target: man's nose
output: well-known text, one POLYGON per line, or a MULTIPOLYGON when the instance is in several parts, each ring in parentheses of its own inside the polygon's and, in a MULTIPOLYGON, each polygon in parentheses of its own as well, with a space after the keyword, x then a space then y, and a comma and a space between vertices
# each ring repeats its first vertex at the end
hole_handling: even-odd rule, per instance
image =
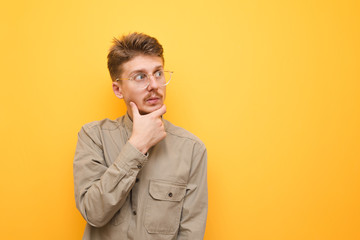
POLYGON ((149 84, 148 89, 150 90, 154 89, 158 89, 159 88, 159 84, 156 78, 154 77, 156 76, 150 75, 149 78, 149 84))

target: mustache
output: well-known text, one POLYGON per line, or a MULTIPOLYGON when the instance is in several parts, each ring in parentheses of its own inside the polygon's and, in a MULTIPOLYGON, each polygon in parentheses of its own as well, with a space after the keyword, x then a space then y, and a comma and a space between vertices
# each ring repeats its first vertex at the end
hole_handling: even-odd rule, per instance
POLYGON ((151 98, 162 98, 163 96, 163 95, 157 92, 150 92, 145 98, 144 97, 145 101, 151 98))

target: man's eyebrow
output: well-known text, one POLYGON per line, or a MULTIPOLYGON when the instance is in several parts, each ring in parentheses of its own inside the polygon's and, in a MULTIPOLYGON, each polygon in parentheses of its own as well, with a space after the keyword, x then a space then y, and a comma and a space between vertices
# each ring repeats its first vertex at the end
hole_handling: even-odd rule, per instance
MULTIPOLYGON (((140 73, 138 72, 147 73, 146 69, 142 68, 138 69, 136 69, 130 72, 129 75, 133 75, 135 73, 140 73)), ((154 67, 152 71, 155 71, 163 68, 163 67, 162 65, 158 65, 154 67)))
POLYGON ((163 65, 159 65, 155 67, 154 70, 163 69, 163 65))

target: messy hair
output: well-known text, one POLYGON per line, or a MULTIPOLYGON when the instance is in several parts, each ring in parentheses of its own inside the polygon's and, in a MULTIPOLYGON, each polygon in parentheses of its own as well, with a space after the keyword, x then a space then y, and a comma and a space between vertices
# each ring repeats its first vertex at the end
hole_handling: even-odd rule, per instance
POLYGON ((108 61, 108 68, 113 82, 122 74, 122 66, 125 62, 129 61, 135 57, 139 55, 145 55, 156 56, 161 57, 164 63, 163 50, 162 45, 158 41, 158 40, 152 37, 142 33, 135 33, 137 32, 125 35, 120 38, 113 38, 113 44, 110 49, 107 57, 108 61))

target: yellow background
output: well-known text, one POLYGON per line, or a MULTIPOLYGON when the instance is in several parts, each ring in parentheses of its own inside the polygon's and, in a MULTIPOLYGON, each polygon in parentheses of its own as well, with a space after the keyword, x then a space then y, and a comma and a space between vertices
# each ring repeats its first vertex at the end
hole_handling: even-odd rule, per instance
POLYGON ((243 1, 168 1, 121 1, 26 0, 20 1, 2 1, 0 9, 1 106, 0 227, 0 239, 81 239, 85 223, 75 206, 73 190, 72 162, 76 144, 78 131, 83 124, 108 117, 115 118, 125 113, 124 106, 112 93, 111 82, 106 66, 106 55, 113 37, 135 31, 144 32, 158 38, 165 48, 166 68, 176 73, 167 90, 167 119, 193 132, 204 141, 208 149, 209 212, 205 240, 232 239, 260 240, 321 239, 360 240, 360 66, 360 1, 257 1, 253 0, 243 1))

